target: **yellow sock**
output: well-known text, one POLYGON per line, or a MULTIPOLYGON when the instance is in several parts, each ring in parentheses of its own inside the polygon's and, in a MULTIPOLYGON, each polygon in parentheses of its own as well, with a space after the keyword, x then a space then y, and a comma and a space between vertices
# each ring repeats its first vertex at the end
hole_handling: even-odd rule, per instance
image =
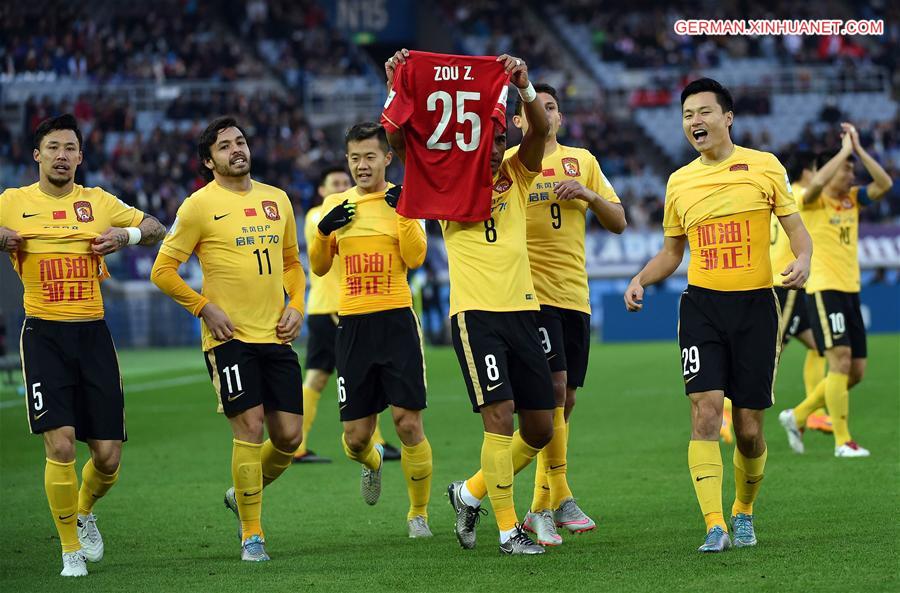
MULTIPOLYGON (((518 474, 524 468, 539 454, 540 450, 530 446, 522 438, 518 430, 513 433, 510 448, 514 475, 518 474)), ((473 496, 479 499, 483 499, 488 493, 482 468, 478 472, 466 481, 466 488, 473 496)))
POLYGON ((825 401, 831 418, 836 446, 840 446, 852 439, 849 430, 848 424, 849 406, 848 375, 840 373, 829 371, 825 379, 825 401))
POLYGON ((81 546, 77 534, 77 518, 78 496, 77 475, 75 469, 75 461, 64 463, 54 461, 46 458, 44 482, 46 494, 53 519, 59 535, 63 552, 73 552, 79 550, 81 546))
POLYGON ((264 539, 261 523, 261 517, 263 482, 261 464, 261 452, 264 445, 233 439, 232 473, 242 532, 244 540, 253 535, 257 535, 264 539))
POLYGON ((550 488, 552 509, 558 508, 561 502, 573 496, 569 487, 566 474, 567 456, 567 428, 564 416, 564 407, 557 407, 554 412, 554 434, 550 441, 543 450, 546 457, 547 470, 547 478, 550 488))
POLYGON ((380 429, 380 416, 376 416, 376 423, 374 432, 372 438, 372 442, 375 444, 379 444, 384 445, 386 442, 384 438, 380 429))
POLYGON ((95 467, 92 459, 88 459, 82 470, 82 482, 78 497, 78 513, 82 515, 87 515, 91 513, 94 505, 97 500, 103 497, 118 480, 119 471, 118 467, 113 474, 105 474, 98 471, 95 467))
POLYGON ((294 454, 289 452, 281 451, 274 446, 269 438, 263 443, 260 455, 261 466, 261 470, 263 478, 263 487, 266 487, 274 481, 291 465, 294 454))
MULTIPOLYGON (((531 506, 531 511, 536 512, 551 508, 550 489, 549 483, 547 477, 547 469, 546 456, 543 450, 537 455, 537 460, 535 473, 533 498, 531 506)), ((553 437, 556 438, 555 432, 553 437)))
POLYGON ((513 481, 514 475, 511 450, 513 437, 485 432, 481 455, 481 466, 488 493, 498 527, 500 531, 507 531, 514 528, 518 521, 513 499, 513 481))
POLYGON ((727 526, 724 519, 722 507, 722 490, 723 468, 720 450, 719 440, 709 441, 691 440, 688 449, 688 458, 691 476, 697 498, 706 523, 707 531, 717 524, 727 532, 727 526))
POLYGON ((825 378, 826 361, 825 357, 819 355, 815 349, 807 351, 803 367, 803 378, 806 397, 810 397, 813 392, 821 381, 825 378))
POLYGON ((343 433, 341 438, 344 451, 347 457, 364 465, 369 469, 376 470, 381 466, 381 460, 380 456, 375 448, 376 442, 373 435, 373 437, 362 451, 356 452, 349 448, 346 442, 343 433))
POLYGON ((799 405, 794 408, 794 416, 797 427, 801 429, 805 427, 807 418, 817 409, 825 403, 826 380, 822 379, 819 383, 807 396, 799 405))
POLYGON ((305 455, 308 450, 309 435, 317 413, 318 404, 321 396, 321 393, 307 386, 303 386, 303 428, 302 441, 294 455, 299 456, 305 455))
POLYGON ((746 458, 736 446, 733 459, 734 465, 734 475, 736 487, 735 500, 732 509, 732 516, 742 513, 749 515, 753 515, 753 504, 758 494, 764 474, 764 470, 767 457, 767 450, 760 456, 756 458, 746 458))
POLYGON ((432 450, 428 438, 413 446, 401 445, 401 467, 406 479, 407 489, 410 502, 410 508, 408 514, 408 520, 420 515, 427 519, 427 507, 430 497, 430 489, 432 478, 433 465, 432 460, 432 450))

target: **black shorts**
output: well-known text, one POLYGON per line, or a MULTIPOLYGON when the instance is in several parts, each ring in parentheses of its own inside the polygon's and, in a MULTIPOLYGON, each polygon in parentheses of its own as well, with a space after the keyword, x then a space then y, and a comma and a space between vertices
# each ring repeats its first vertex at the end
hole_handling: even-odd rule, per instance
POLYGON ((804 289, 793 290, 777 286, 774 288, 781 308, 781 324, 780 333, 785 343, 792 337, 797 336, 811 327, 806 303, 806 294, 804 289))
POLYGON ((867 358, 867 343, 865 325, 862 317, 859 293, 851 293, 829 290, 806 294, 806 301, 812 329, 817 348, 820 354, 835 346, 850 346, 852 358, 867 358))
POLYGON ((556 408, 550 369, 538 334, 535 314, 530 311, 498 312, 476 311, 465 311, 454 315, 451 320, 452 340, 464 378, 474 412, 478 413, 483 405, 513 399, 517 410, 550 410, 556 408))
POLYGON ((330 374, 335 370, 335 345, 337 333, 337 327, 339 320, 337 314, 309 314, 307 320, 309 334, 307 344, 307 350, 305 364, 307 370, 314 369, 324 371, 330 374))
POLYGON ((127 440, 124 409, 124 395, 115 347, 105 321, 70 322, 25 318, 21 339, 21 354, 25 384, 28 420, 31 432, 36 434, 65 426, 74 426, 77 440, 127 440))
POLYGON ((588 364, 590 345, 590 315, 583 312, 546 305, 542 305, 540 311, 535 314, 542 347, 548 361, 551 372, 567 371, 567 386, 571 388, 583 387, 588 364))
POLYGON ((207 368, 214 387, 219 405, 218 410, 230 417, 251 408, 262 405, 265 411, 281 411, 299 415, 303 413, 302 390, 302 375, 297 355, 290 345, 271 343, 248 343, 233 339, 204 352, 207 368))
POLYGON ((726 292, 690 286, 682 294, 679 309, 679 341, 686 394, 717 390, 722 390, 737 408, 764 409, 772 406, 775 375, 781 343, 779 336, 779 304, 772 289, 726 292))
POLYGON ((426 409, 426 386, 423 341, 419 322, 411 308, 400 308, 365 314, 341 316, 337 330, 336 353, 337 385, 340 421, 351 421, 380 413, 389 405, 411 410, 426 409))

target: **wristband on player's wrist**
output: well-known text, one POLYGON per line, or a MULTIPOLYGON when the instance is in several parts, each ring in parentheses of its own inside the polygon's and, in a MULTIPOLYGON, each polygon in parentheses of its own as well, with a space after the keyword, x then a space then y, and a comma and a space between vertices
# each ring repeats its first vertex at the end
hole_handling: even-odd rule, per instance
POLYGON ((526 103, 530 103, 536 99, 537 94, 532 83, 530 81, 527 87, 523 89, 518 89, 519 94, 522 100, 526 103))
POLYGON ((128 234, 128 245, 135 245, 139 243, 142 237, 142 231, 137 227, 125 227, 124 231, 125 230, 128 234))

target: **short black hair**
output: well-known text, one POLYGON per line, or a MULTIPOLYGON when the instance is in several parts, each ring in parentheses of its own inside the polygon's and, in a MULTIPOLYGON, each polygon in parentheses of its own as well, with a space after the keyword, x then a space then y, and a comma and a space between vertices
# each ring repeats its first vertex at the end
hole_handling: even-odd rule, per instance
POLYGON ((787 160, 787 170, 789 178, 792 182, 799 181, 805 169, 813 170, 816 166, 816 156, 814 152, 807 150, 801 150, 793 153, 787 160))
POLYGON ((372 138, 376 138, 386 155, 390 151, 390 147, 384 127, 375 122, 368 121, 355 124, 346 132, 345 139, 345 149, 349 147, 349 143, 361 141, 372 138))
POLYGON ((734 103, 733 98, 729 90, 717 81, 710 78, 702 78, 690 82, 684 89, 681 94, 681 102, 682 108, 688 96, 704 92, 711 92, 715 94, 718 102, 724 113, 729 111, 734 112, 734 103))
POLYGON ((345 167, 340 165, 334 165, 324 168, 320 174, 318 183, 316 187, 322 187, 326 183, 328 176, 334 173, 342 173, 347 174, 345 167))
MULTIPOLYGON (((551 85, 544 83, 533 84, 534 89, 536 93, 545 93, 550 95, 554 99, 558 107, 560 103, 557 90, 551 85)), ((520 96, 516 101, 515 115, 521 116, 524 108, 524 102, 520 96)))
POLYGON ((40 122, 35 130, 33 138, 34 148, 39 150, 42 139, 52 131, 63 130, 71 130, 75 133, 78 143, 79 150, 81 150, 83 145, 83 140, 82 133, 75 118, 72 114, 67 113, 48 118, 40 122))
POLYGON ((220 132, 225 129, 232 127, 237 128, 246 139, 247 135, 234 117, 228 116, 223 116, 213 120, 201 134, 198 140, 198 150, 199 162, 198 166, 200 174, 208 181, 213 180, 213 174, 205 165, 205 161, 211 158, 211 146, 215 143, 220 132))
MULTIPOLYGON (((816 158, 816 165, 819 170, 832 159, 838 155, 841 150, 824 151, 818 154, 816 158)), ((855 154, 850 154, 847 158, 848 161, 855 162, 856 158, 855 154)))

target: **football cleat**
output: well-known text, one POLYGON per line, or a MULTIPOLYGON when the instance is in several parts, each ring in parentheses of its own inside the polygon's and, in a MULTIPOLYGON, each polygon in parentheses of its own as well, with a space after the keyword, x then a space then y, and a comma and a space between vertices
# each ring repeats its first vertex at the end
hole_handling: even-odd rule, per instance
POLYGON ((460 496, 460 492, 464 484, 464 481, 454 481, 448 487, 447 492, 451 506, 452 506, 456 515, 455 528, 455 532, 460 546, 465 549, 471 549, 475 548, 476 542, 476 528, 481 516, 487 515, 487 510, 477 507, 467 505, 460 496))
POLYGON ((408 532, 409 538, 427 538, 434 537, 424 516, 418 515, 409 520, 408 521, 408 532))
POLYGON ((864 457, 870 456, 870 451, 860 446, 854 441, 851 440, 835 448, 835 457, 847 458, 864 457))
POLYGON ((753 515, 739 513, 731 518, 732 528, 734 535, 733 543, 734 547, 750 547, 758 545, 753 524, 753 515))
POLYGON ((509 555, 529 555, 542 554, 545 552, 544 548, 533 541, 517 523, 513 535, 505 542, 500 544, 499 548, 502 553, 509 555))
POLYGON ((292 463, 299 464, 322 463, 331 463, 331 459, 317 455, 316 453, 308 449, 306 452, 300 455, 295 455, 293 458, 292 463))
POLYGON ((551 511, 546 509, 539 512, 528 512, 523 523, 523 528, 528 531, 535 534, 537 543, 546 546, 556 546, 561 544, 563 540, 557 531, 555 522, 551 511))
POLYGON ((833 432, 833 427, 830 415, 814 413, 807 418, 806 424, 806 428, 812 430, 817 430, 829 434, 833 432))
POLYGON ((80 577, 88 575, 86 564, 86 559, 80 550, 72 552, 62 552, 63 569, 59 575, 66 577, 80 577))
POLYGON ((103 559, 104 551, 104 544, 100 533, 96 525, 96 518, 93 513, 86 515, 78 515, 77 522, 77 528, 78 538, 81 545, 81 550, 86 559, 91 562, 98 562, 103 559))
POLYGON ((723 442, 727 444, 732 444, 734 440, 734 436, 732 430, 732 419, 731 412, 727 409, 723 411, 722 424, 720 428, 720 437, 723 442))
POLYGON ((242 541, 242 529, 237 502, 236 500, 234 487, 229 487, 226 491, 224 498, 224 503, 226 507, 232 511, 237 519, 238 525, 238 529, 237 533, 239 541, 242 541))
POLYGON ((797 426, 793 408, 782 411, 779 415, 779 421, 785 430, 788 438, 789 445, 794 452, 799 454, 803 454, 805 450, 802 431, 797 426))
POLYGON ((557 527, 563 527, 567 529, 572 533, 580 533, 592 530, 596 527, 595 522, 582 511, 578 506, 574 498, 570 497, 562 501, 560 505, 554 512, 554 518, 557 527))
POLYGON ((402 455, 400 450, 396 447, 386 442, 381 445, 383 448, 383 461, 395 461, 400 460, 402 455))
POLYGON ((732 544, 728 533, 718 525, 710 529, 707 534, 703 545, 698 548, 698 551, 704 553, 713 553, 722 552, 730 548, 732 544))
POLYGON ((245 540, 242 544, 241 560, 251 562, 260 562, 269 561, 270 558, 265 549, 265 541, 258 535, 252 535, 245 540))
POLYGON ((367 505, 374 505, 378 502, 381 492, 381 475, 383 467, 384 457, 384 451, 382 445, 376 443, 375 447, 379 454, 381 462, 377 470, 372 470, 364 466, 362 468, 360 486, 362 496, 367 505))

